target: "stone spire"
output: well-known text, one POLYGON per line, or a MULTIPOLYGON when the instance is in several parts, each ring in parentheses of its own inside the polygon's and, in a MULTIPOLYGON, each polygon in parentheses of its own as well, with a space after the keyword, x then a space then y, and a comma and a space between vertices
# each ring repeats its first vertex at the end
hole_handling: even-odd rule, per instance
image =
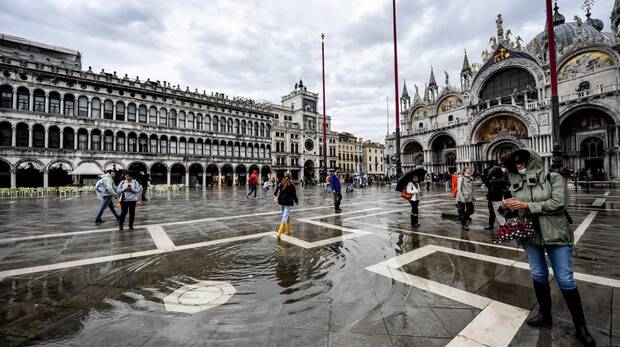
POLYGON ((401 95, 403 98, 408 97, 409 97, 408 91, 407 89, 406 82, 405 80, 403 84, 402 95, 401 95))
POLYGON ((424 97, 423 101, 427 103, 430 102, 429 91, 429 86, 425 84, 424 97))
POLYGON ((555 1, 554 11, 553 16, 553 20, 554 26, 560 25, 565 23, 565 16, 559 13, 559 7, 557 3, 557 1, 555 1))
POLYGON ((433 68, 431 65, 431 71, 428 86, 429 88, 433 88, 438 87, 435 77, 433 68))
POLYGON ((461 73, 462 72, 471 72, 471 66, 469 62, 466 50, 465 50, 462 69, 461 73))

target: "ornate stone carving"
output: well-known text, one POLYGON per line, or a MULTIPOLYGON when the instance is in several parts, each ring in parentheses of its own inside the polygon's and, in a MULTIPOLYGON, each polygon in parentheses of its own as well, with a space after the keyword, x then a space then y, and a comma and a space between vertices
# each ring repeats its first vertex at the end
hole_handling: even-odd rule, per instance
POLYGON ((523 122, 527 127, 527 132, 529 137, 539 134, 539 126, 534 116, 526 110, 522 108, 510 105, 500 105, 485 110, 482 112, 474 116, 467 125, 465 132, 465 138, 473 140, 475 132, 482 123, 490 117, 502 114, 509 114, 514 116, 523 122))

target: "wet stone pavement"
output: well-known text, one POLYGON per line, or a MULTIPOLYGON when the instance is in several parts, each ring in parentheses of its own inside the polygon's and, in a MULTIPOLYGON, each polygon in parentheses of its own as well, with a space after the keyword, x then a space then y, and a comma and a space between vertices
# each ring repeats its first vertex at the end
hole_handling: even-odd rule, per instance
MULTIPOLYGON (((0 346, 40 345, 51 346, 443 346, 447 345, 576 346, 569 314, 556 284, 552 283, 554 329, 532 329, 523 322, 537 307, 525 256, 515 244, 491 245, 492 234, 484 230, 488 216, 484 194, 480 191, 470 232, 464 232, 456 222, 440 218, 441 213, 455 213, 454 203, 445 190, 434 187, 422 196, 420 228, 412 230, 408 203, 390 189, 373 187, 344 194, 343 213, 335 216, 329 195, 318 188, 299 190, 300 203, 292 213, 293 234, 278 241, 275 237, 280 213, 271 196, 262 194, 258 200, 246 200, 244 191, 226 188, 155 195, 138 207, 134 232, 118 232, 108 210, 101 225, 94 226, 97 198, 0 199, 0 346)), ((572 195, 570 211, 578 241, 575 247, 575 270, 590 329, 600 346, 620 346, 620 227, 620 192, 596 191, 572 195), (606 198, 604 208, 592 208, 595 198, 606 198)))

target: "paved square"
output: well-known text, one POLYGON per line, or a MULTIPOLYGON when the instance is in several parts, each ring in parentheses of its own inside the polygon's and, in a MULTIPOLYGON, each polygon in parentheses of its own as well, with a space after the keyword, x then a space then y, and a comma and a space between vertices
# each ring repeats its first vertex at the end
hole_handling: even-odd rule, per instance
MULTIPOLYGON (((472 230, 464 233, 456 223, 439 217, 456 209, 448 193, 435 187, 424 194, 420 208, 422 225, 417 231, 411 228, 408 204, 389 188, 370 188, 344 194, 343 214, 334 214, 330 195, 315 189, 299 190, 300 203, 292 213, 293 235, 274 238, 281 212, 268 195, 256 200, 246 200, 244 191, 225 189, 155 194, 138 208, 134 232, 118 232, 109 215, 100 227, 92 224, 98 201, 95 197, 0 200, 0 300, 0 345, 127 346, 181 345, 212 346, 460 346, 464 345, 575 346, 569 314, 555 283, 551 284, 556 322, 553 329, 533 329, 522 323, 537 308, 525 255, 515 244, 490 245, 492 235, 483 230, 487 217, 486 201, 477 201, 472 230)), ((617 256, 620 240, 617 235, 620 192, 595 191, 572 196, 570 211, 576 236, 575 271, 590 329, 600 346, 620 345, 620 260, 617 256), (604 199, 605 205, 598 207, 597 199, 604 199)))

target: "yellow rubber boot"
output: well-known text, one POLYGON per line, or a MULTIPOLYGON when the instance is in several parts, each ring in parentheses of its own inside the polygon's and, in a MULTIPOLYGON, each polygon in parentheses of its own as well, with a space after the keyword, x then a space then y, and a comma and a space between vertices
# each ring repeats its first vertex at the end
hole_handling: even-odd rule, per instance
POLYGON ((290 223, 286 223, 288 224, 285 224, 286 234, 290 236, 292 233, 292 226, 291 228, 290 223))
POLYGON ((281 235, 284 231, 285 230, 285 226, 284 224, 280 224, 278 230, 277 234, 277 238, 280 239, 281 235))

